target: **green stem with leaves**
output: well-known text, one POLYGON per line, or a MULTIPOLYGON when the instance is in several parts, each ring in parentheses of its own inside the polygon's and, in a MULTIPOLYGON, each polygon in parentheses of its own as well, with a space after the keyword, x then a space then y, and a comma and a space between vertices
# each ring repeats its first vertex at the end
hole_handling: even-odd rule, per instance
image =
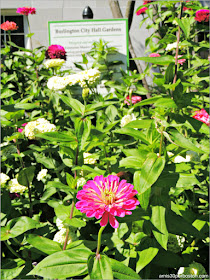
POLYGON ((97 248, 96 252, 96 256, 100 256, 99 252, 100 254, 101 241, 102 233, 106 226, 102 226, 99 231, 98 234, 97 248))

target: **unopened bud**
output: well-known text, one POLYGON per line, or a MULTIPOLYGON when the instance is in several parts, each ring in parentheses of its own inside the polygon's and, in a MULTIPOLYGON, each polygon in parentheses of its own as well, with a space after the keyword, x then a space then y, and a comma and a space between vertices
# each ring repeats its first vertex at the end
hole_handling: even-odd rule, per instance
POLYGON ((82 92, 82 96, 84 100, 85 99, 88 97, 89 93, 89 89, 88 88, 84 88, 82 92))

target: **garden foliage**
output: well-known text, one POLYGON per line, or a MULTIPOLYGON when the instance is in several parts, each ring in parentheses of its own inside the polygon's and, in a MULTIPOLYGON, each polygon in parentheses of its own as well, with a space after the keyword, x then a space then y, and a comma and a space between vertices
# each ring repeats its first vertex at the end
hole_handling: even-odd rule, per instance
POLYGON ((145 15, 140 24, 145 23, 148 29, 152 28, 154 32, 145 42, 148 50, 144 57, 136 58, 145 62, 148 66, 142 75, 135 71, 119 72, 117 81, 115 73, 120 67, 121 61, 112 61, 108 58, 116 51, 100 40, 94 44, 90 52, 83 55, 83 63, 76 63, 79 72, 75 73, 61 68, 67 57, 62 47, 48 49, 42 47, 31 50, 22 48, 9 41, 2 50, 1 99, 1 125, 2 129, 1 154, 2 158, 1 181, 1 202, 2 279, 71 279, 158 279, 161 274, 204 275, 198 279, 204 279, 208 273, 209 218, 208 214, 209 150, 209 124, 208 105, 209 63, 205 53, 208 49, 208 20, 196 20, 195 13, 203 8, 198 1, 145 1, 144 6, 139 7, 136 13, 145 15), (150 87, 151 98, 146 98, 147 91, 140 82, 147 74, 153 76, 153 83, 150 87), (100 93, 99 83, 106 85, 107 95, 100 93))

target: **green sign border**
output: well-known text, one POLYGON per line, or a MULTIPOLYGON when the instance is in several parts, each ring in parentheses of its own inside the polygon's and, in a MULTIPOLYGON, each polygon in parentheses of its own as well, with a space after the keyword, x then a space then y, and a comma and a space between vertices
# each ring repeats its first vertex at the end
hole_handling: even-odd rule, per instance
POLYGON ((50 24, 53 23, 70 23, 75 22, 73 23, 80 22, 94 22, 111 21, 125 21, 126 23, 126 41, 127 47, 126 45, 127 53, 127 69, 129 66, 129 38, 128 23, 128 19, 126 18, 121 19, 121 18, 119 19, 101 19, 91 20, 93 19, 85 20, 79 20, 63 21, 49 21, 48 24, 49 43, 49 45, 51 45, 50 28, 50 24))

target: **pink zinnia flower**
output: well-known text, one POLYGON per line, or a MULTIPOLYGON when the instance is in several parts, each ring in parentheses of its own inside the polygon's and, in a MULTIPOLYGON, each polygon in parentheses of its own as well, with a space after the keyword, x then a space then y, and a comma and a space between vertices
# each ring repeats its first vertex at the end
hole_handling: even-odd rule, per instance
POLYGON ((196 114, 193 116, 193 118, 198 120, 208 125, 209 127, 210 125, 210 118, 209 114, 204 110, 206 109, 202 109, 198 111, 195 111, 196 114))
POLYGON ((203 9, 196 11, 196 13, 195 20, 199 22, 203 22, 201 21, 208 22, 209 20, 209 10, 205 9, 203 9))
POLYGON ((108 221, 113 228, 116 228, 120 225, 114 216, 123 217, 126 215, 130 215, 133 213, 129 210, 134 210, 139 203, 139 201, 134 197, 137 193, 133 186, 125 180, 120 180, 118 176, 112 175, 107 176, 109 177, 105 177, 101 176, 97 176, 92 180, 89 181, 84 185, 82 190, 77 193, 77 197, 80 201, 76 202, 76 208, 80 210, 82 213, 86 213, 86 217, 94 217, 98 219, 102 218, 100 222, 100 226, 107 226, 108 221))
POLYGON ((36 9, 32 7, 19 7, 16 12, 16 13, 28 16, 28 14, 36 14, 36 9))
MULTIPOLYGON (((183 63, 187 60, 183 58, 180 59, 178 59, 178 63, 182 65, 183 65, 183 63)), ((180 55, 178 55, 178 58, 183 57, 180 55)))
POLYGON ((144 7, 140 9, 136 12, 136 15, 144 14, 145 12, 148 8, 146 7, 144 7))
POLYGON ((152 53, 148 56, 151 57, 160 57, 161 55, 157 53, 152 53))
POLYGON ((13 31, 18 29, 18 27, 15 22, 5 21, 7 22, 2 23, 1 25, 1 29, 5 31, 13 31))
POLYGON ((66 52, 63 46, 59 45, 51 45, 51 47, 50 45, 45 53, 46 58, 49 59, 54 59, 58 58, 67 60, 66 59, 66 52))
MULTIPOLYGON (((135 104, 141 101, 143 99, 139 96, 137 96, 133 95, 131 98, 132 104, 135 104)), ((125 101, 123 102, 126 104, 130 105, 130 103, 129 100, 130 102, 130 98, 131 97, 127 96, 125 101)))

